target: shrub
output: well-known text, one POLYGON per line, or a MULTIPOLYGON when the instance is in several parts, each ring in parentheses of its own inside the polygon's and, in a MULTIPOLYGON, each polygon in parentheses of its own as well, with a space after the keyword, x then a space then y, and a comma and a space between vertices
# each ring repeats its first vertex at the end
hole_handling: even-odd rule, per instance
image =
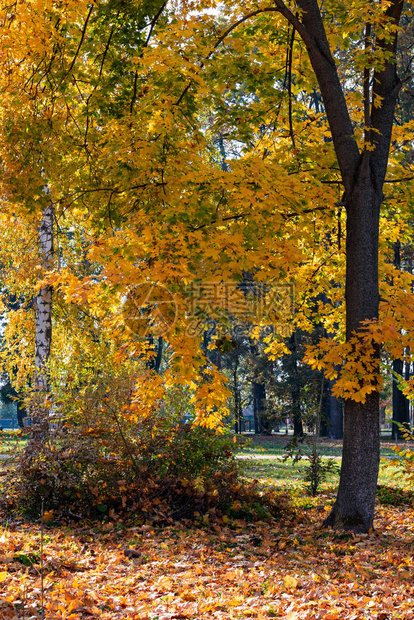
POLYGON ((45 510, 52 510, 55 518, 124 518, 134 516, 168 522, 183 518, 202 518, 206 520, 226 514, 231 517, 252 519, 279 516, 288 510, 288 499, 271 492, 262 492, 256 484, 241 484, 239 474, 239 464, 234 454, 234 444, 229 437, 181 420, 163 407, 156 408, 152 415, 137 421, 128 420, 123 402, 118 392, 119 402, 115 410, 116 398, 101 402, 99 418, 90 416, 93 426, 69 419, 59 424, 51 437, 38 445, 29 444, 28 449, 18 458, 15 469, 4 482, 2 501, 3 507, 33 517, 38 517, 43 501, 45 510))

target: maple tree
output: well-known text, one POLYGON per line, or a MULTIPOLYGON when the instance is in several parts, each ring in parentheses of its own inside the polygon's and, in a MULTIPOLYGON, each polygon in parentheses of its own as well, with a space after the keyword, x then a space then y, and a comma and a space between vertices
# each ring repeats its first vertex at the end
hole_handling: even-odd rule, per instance
MULTIPOLYGON (((152 3, 118 2, 46 2, 2 5, 0 62, 3 68, 0 141, 4 211, 16 220, 13 238, 5 215, 1 234, 15 252, 3 260, 9 287, 27 302, 9 318, 3 356, 9 367, 19 358, 18 386, 33 375, 34 318, 29 303, 36 289, 55 287, 54 332, 49 368, 52 392, 93 372, 106 358, 115 364, 135 365, 135 384, 128 410, 130 419, 144 417, 178 384, 190 390, 195 420, 213 428, 226 413, 229 393, 219 369, 210 362, 194 325, 194 317, 203 324, 209 313, 225 325, 230 315, 195 300, 190 314, 188 284, 220 286, 222 282, 241 282, 248 272, 259 283, 296 282, 296 327, 311 330, 318 319, 335 338, 326 338, 309 350, 308 360, 332 379, 342 367, 333 390, 346 399, 342 472, 337 501, 328 521, 336 527, 367 530, 372 527, 379 458, 379 343, 398 356, 410 343, 413 314, 400 311, 409 302, 411 275, 396 271, 387 259, 390 241, 407 236, 408 184, 396 184, 382 206, 387 164, 392 181, 409 176, 406 138, 413 122, 409 120, 393 129, 394 110, 401 84, 396 74, 395 59, 402 1, 328 3, 321 9, 316 1, 223 3, 218 15, 215 2, 152 3), (19 251, 33 236, 50 201, 54 204, 59 254, 48 274, 43 272, 33 245, 23 257, 19 251), (170 330, 164 336, 171 354, 163 376, 151 371, 161 301, 170 330), (142 304, 154 291, 159 302, 142 304)), ((266 353, 273 358, 287 351, 282 337, 266 337, 266 353)), ((251 334, 259 337, 261 325, 279 321, 277 310, 268 308, 251 334)), ((234 310, 244 295, 235 287, 234 310)))

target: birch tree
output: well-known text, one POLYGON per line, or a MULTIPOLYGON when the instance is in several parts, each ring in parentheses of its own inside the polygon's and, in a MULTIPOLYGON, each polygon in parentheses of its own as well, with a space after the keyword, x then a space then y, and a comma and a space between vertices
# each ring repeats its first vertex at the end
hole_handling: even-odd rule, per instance
MULTIPOLYGON (((34 395, 34 408, 31 423, 31 440, 43 439, 47 434, 49 427, 49 407, 47 403, 49 392, 49 370, 48 366, 50 358, 52 339, 52 306, 53 290, 50 284, 41 285, 35 300, 36 310, 35 352, 34 395)), ((41 273, 43 277, 53 268, 54 238, 53 234, 54 220, 54 208, 51 201, 44 211, 38 231, 39 239, 39 252, 41 264, 41 273)))

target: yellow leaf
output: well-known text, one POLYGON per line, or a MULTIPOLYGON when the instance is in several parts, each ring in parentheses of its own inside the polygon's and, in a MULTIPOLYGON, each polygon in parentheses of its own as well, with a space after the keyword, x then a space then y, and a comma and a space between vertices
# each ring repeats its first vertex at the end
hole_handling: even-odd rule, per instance
POLYGON ((7 578, 8 576, 8 572, 0 572, 0 583, 4 582, 7 578))
POLYGON ((43 519, 44 522, 49 522, 53 520, 54 513, 53 508, 52 510, 44 512, 43 519))
POLYGON ((284 577, 284 584, 286 588, 291 589, 296 589, 298 584, 298 582, 296 578, 289 575, 288 575, 284 577))

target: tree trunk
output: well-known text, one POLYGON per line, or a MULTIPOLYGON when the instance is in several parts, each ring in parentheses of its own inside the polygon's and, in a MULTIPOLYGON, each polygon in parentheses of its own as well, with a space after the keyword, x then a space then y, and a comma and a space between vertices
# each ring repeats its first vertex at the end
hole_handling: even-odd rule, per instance
POLYGON ((27 412, 25 407, 22 401, 20 399, 18 400, 17 401, 17 406, 16 410, 17 416, 17 420, 19 429, 23 430, 25 426, 24 424, 24 420, 27 416, 27 412))
MULTIPOLYGON (((282 0, 274 0, 278 9, 294 27, 304 42, 319 86, 332 137, 344 187, 347 217, 346 268, 346 335, 348 342, 354 333, 358 333, 365 319, 377 319, 379 306, 378 279, 378 255, 379 215, 389 154, 395 107, 401 84, 396 71, 397 33, 404 2, 400 0, 390 0, 384 10, 384 17, 394 29, 392 37, 376 37, 375 49, 387 59, 371 72, 368 66, 364 69, 363 90, 363 102, 365 118, 365 146, 361 154, 356 141, 353 125, 336 65, 326 34, 323 17, 317 0, 296 0, 302 12, 300 17, 289 10, 282 0)), ((365 404, 349 400, 345 401, 343 458, 337 499, 330 515, 325 523, 334 527, 368 532, 373 523, 376 487, 379 465, 379 394, 377 390, 366 397, 365 404)), ((376 356, 379 367, 380 355, 378 349, 376 356)))
MULTIPOLYGON (((392 417, 393 421, 392 428, 392 439, 397 440, 402 439, 403 435, 403 432, 399 425, 401 424, 409 426, 409 402, 407 398, 403 393, 399 387, 395 375, 393 376, 392 391, 392 417)), ((394 257, 393 264, 397 269, 401 269, 401 243, 398 239, 394 246, 394 257)), ((404 359, 397 359, 393 361, 393 372, 401 376, 403 375, 404 365, 404 359)), ((406 366, 404 376, 405 379, 409 378, 409 365, 406 361, 406 366), (408 369, 408 377, 406 376, 408 369)))
MULTIPOLYGON (((350 399, 345 400, 344 419, 344 436, 341 474, 337 498, 331 513, 325 523, 341 529, 368 532, 373 526, 374 508, 380 455, 379 418, 379 391, 367 395, 366 402, 362 404, 350 399)), ((369 153, 365 153, 359 173, 359 177, 349 198, 347 206, 347 230, 346 309, 346 333, 348 341, 359 330, 364 319, 377 319, 379 306, 378 269, 379 213, 383 193, 378 195, 372 183, 373 174, 369 160, 369 153)), ((376 347, 377 372, 379 372, 380 353, 376 347)))
MULTIPOLYGON (((407 398, 403 393, 399 387, 396 378, 393 376, 392 393, 392 404, 393 412, 392 417, 393 421, 392 428, 392 438, 396 440, 402 439, 403 435, 403 432, 399 425, 403 425, 409 428, 409 402, 407 398)), ((393 360, 393 371, 399 375, 403 376, 403 370, 404 364, 403 360, 393 360)))
POLYGON ((341 401, 332 394, 332 389, 334 385, 335 381, 331 379, 325 382, 324 409, 324 418, 321 423, 321 430, 320 437, 327 437, 331 439, 343 439, 343 406, 341 401))
POLYGON ((235 434, 241 434, 243 429, 242 428, 242 411, 240 394, 238 380, 238 372, 239 360, 238 355, 235 360, 233 371, 233 391, 234 399, 235 421, 235 434))
POLYGON ((302 417, 301 398, 301 392, 299 378, 298 355, 297 338, 298 340, 297 329, 292 335, 290 339, 292 366, 292 387, 291 392, 294 435, 296 437, 303 437, 304 433, 302 417))
MULTIPOLYGON (((31 422, 31 441, 43 440, 47 435, 49 428, 49 408, 46 402, 49 391, 49 376, 48 365, 50 357, 52 337, 52 286, 45 286, 40 289, 36 298, 36 320, 34 388, 35 400, 31 422)), ((39 230, 39 251, 43 273, 49 271, 53 265, 53 234, 54 210, 52 202, 44 211, 39 230)))
POLYGON ((148 369, 153 370, 159 374, 162 360, 163 346, 163 339, 160 335, 157 340, 157 344, 155 344, 154 339, 151 334, 148 339, 149 346, 153 350, 155 354, 150 357, 147 363, 148 369))
POLYGON ((271 425, 266 423, 263 414, 266 397, 266 388, 264 382, 253 381, 253 398, 254 420, 255 434, 261 433, 270 435, 272 431, 271 425))

